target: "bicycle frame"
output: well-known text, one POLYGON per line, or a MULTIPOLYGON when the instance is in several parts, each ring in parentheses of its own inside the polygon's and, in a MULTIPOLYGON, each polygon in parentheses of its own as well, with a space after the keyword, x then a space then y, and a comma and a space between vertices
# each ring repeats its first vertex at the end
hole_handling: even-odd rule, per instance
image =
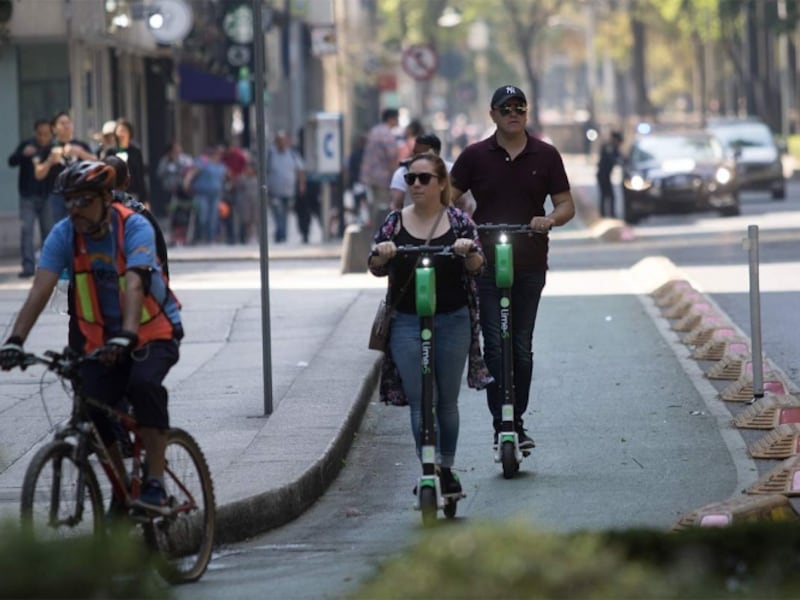
MULTIPOLYGON (((89 458, 94 451, 111 487, 114 497, 125 499, 125 506, 129 508, 141 493, 145 464, 142 458, 144 449, 137 421, 132 415, 109 406, 85 395, 78 373, 78 366, 87 360, 97 360, 92 354, 76 357, 69 363, 61 362, 54 352, 46 352, 47 358, 29 354, 31 361, 44 364, 59 376, 71 382, 73 407, 69 421, 65 426, 57 429, 54 438, 58 440, 64 440, 71 437, 75 439, 75 462, 90 467, 89 458), (95 425, 88 413, 89 407, 101 413, 109 420, 119 425, 127 436, 132 434, 131 470, 120 473, 115 465, 108 448, 103 442, 95 425)), ((165 472, 171 476, 174 484, 192 501, 172 508, 172 514, 191 511, 196 505, 196 501, 184 484, 166 465, 165 472)), ((82 517, 83 503, 85 492, 84 474, 80 472, 77 491, 79 511, 78 520, 82 517)))

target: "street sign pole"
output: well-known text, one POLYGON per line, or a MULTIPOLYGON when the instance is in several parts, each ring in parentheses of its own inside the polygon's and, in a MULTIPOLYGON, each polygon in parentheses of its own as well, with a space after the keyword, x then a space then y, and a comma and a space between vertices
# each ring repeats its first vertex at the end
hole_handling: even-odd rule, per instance
POLYGON ((264 50, 264 36, 262 20, 263 0, 252 0, 253 10, 254 87, 255 115, 256 126, 255 131, 257 154, 256 153, 259 192, 260 225, 259 230, 261 290, 262 346, 262 360, 264 399, 264 415, 270 415, 273 410, 273 388, 272 381, 270 295, 269 278, 267 204, 265 163, 266 149, 266 125, 264 101, 265 95, 264 69, 265 65, 264 50))

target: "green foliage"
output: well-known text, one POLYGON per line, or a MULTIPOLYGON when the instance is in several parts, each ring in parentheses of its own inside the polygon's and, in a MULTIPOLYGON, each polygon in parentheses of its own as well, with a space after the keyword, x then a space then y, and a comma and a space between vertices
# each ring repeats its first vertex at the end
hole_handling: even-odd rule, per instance
POLYGON ((698 528, 675 533, 652 530, 637 530, 567 534, 541 533, 522 523, 476 523, 462 526, 446 523, 425 535, 407 554, 382 564, 377 575, 356 593, 354 600, 378 598, 516 598, 521 599, 571 598, 594 599, 617 598, 789 598, 798 596, 800 585, 795 575, 800 562, 800 528, 793 524, 763 523, 720 529, 698 528))
POLYGON ((93 537, 89 536, 45 542, 37 541, 33 536, 23 533, 15 523, 0 523, 0 573, 0 598, 170 598, 172 593, 155 571, 153 558, 141 542, 133 537, 130 529, 114 530, 106 536, 93 537))

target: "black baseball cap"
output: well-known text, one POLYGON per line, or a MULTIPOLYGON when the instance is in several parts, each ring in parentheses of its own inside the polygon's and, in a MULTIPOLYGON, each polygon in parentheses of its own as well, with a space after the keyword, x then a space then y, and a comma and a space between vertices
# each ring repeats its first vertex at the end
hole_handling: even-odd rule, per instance
POLYGON ((527 100, 525 94, 518 87, 510 85, 498 87, 492 96, 491 101, 490 108, 494 108, 504 103, 513 98, 516 98, 527 104, 527 100))

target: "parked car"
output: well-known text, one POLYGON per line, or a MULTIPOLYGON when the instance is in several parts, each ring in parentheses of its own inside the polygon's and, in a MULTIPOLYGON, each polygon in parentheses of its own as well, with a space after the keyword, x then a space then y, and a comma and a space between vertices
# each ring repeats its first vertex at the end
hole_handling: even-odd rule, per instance
POLYGON ((715 210, 724 216, 740 215, 740 209, 735 161, 725 153, 722 143, 713 134, 701 131, 659 131, 637 136, 623 165, 624 220, 629 223, 637 223, 644 217, 656 214, 685 213, 700 211, 715 210))
POLYGON ((717 119, 709 121, 706 128, 721 140, 728 152, 735 157, 737 165, 737 174, 741 190, 769 191, 773 199, 781 200, 786 198, 786 185, 781 158, 781 151, 769 127, 759 120, 752 119, 717 119))

